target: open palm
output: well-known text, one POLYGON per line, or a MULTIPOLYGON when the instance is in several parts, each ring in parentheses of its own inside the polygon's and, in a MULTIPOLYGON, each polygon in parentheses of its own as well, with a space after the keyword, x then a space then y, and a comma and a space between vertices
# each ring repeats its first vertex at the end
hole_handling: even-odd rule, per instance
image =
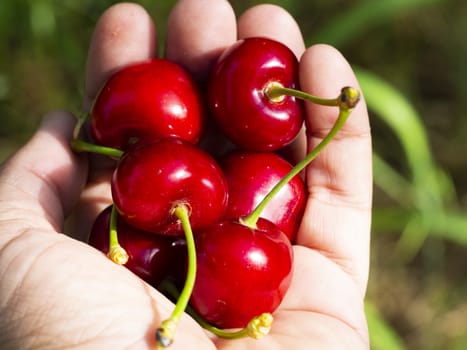
MULTIPOLYGON (((81 242, 98 212, 110 202, 108 178, 108 169, 70 151, 68 144, 74 123, 73 117, 65 112, 52 112, 33 138, 0 168, 0 349, 154 349, 154 333, 161 320, 167 318, 174 305, 126 269, 112 263, 99 252, 81 242)), ((294 250, 295 260, 292 286, 275 315, 275 321, 270 335, 260 340, 244 339, 232 341, 218 339, 208 335, 188 315, 183 317, 172 349, 344 349, 369 348, 363 303, 368 277, 371 194, 371 140, 367 113, 362 100, 332 144, 315 160, 306 173, 309 198, 294 250)), ((300 80, 302 89, 321 96, 335 97, 344 85, 359 86, 347 62, 338 52, 329 46, 319 45, 306 49, 298 27, 290 15, 280 8, 272 5, 257 6, 244 13, 237 22, 228 1, 180 0, 170 16, 165 53, 166 57, 183 65, 202 81, 221 52, 239 38, 254 36, 267 36, 286 43, 300 58, 300 80)), ((147 13, 138 5, 120 4, 109 9, 98 22, 91 44, 87 68, 85 109, 89 107, 99 88, 107 77, 122 66, 157 55, 156 30, 147 13)), ((308 104, 307 129, 292 147, 297 157, 316 145, 332 125, 337 115, 336 109, 308 104)))

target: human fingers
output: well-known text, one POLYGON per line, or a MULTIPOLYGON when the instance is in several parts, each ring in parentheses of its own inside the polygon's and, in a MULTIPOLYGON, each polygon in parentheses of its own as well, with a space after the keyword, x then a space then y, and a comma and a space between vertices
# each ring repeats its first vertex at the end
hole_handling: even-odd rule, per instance
MULTIPOLYGON (((85 89, 84 110, 88 111, 100 89, 107 79, 116 71, 127 65, 154 57, 157 49, 156 40, 156 30, 151 18, 144 8, 137 4, 121 3, 111 7, 104 12, 97 22, 90 44, 86 68, 85 89)), ((104 208, 111 203, 109 179, 114 163, 101 156, 92 156, 88 185, 83 191, 80 204, 69 219, 67 225, 75 238, 82 240, 86 240, 91 224, 98 213, 104 208)))
POLYGON ((111 7, 104 12, 97 23, 90 43, 86 68, 85 95, 84 107, 87 111, 90 107, 92 102, 100 89, 109 76, 124 66, 136 62, 154 57, 157 51, 156 38, 156 30, 151 18, 144 8, 139 5, 130 3, 120 3, 111 7))
MULTIPOLYGON (((361 292, 365 293, 368 275, 369 261, 369 248, 372 194, 371 138, 368 115, 363 98, 336 137, 308 168, 306 175, 309 197, 304 218, 297 239, 298 244, 318 250, 333 260, 354 279, 361 292)), ((301 58, 300 67, 300 83, 304 91, 323 97, 336 97, 343 86, 352 86, 359 89, 357 80, 345 58, 335 49, 326 45, 316 45, 308 49, 301 58)), ((336 119, 338 112, 336 108, 326 107, 307 102, 306 107, 307 117, 306 121, 309 150, 315 147, 329 131, 336 119)))
POLYGON ((71 136, 75 120, 73 116, 65 112, 51 112, 44 120, 41 126, 30 141, 0 167, 0 213, 2 222, 14 224, 15 230, 9 230, 10 234, 33 225, 37 227, 57 231, 61 231, 64 219, 79 197, 80 192, 84 185, 87 171, 85 162, 71 151, 68 143, 71 136))
POLYGON ((205 82, 211 68, 216 61, 218 57, 224 50, 235 42, 236 38, 236 19, 232 8, 228 1, 222 0, 180 0, 173 9, 169 17, 168 24, 168 28, 165 51, 166 58, 178 63, 184 67, 200 82, 205 82))
POLYGON ((262 4, 250 8, 241 15, 238 21, 238 39, 258 36, 267 37, 278 41, 289 47, 299 59, 305 49, 305 44, 299 26, 293 17, 284 9, 276 5, 268 4, 262 4))

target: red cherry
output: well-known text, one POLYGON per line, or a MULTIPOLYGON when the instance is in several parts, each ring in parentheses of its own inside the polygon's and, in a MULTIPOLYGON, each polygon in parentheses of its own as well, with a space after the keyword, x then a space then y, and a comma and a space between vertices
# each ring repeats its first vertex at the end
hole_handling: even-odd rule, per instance
POLYGON ((224 52, 221 56, 211 75, 208 88, 208 101, 214 118, 224 133, 236 144, 242 148, 261 151, 276 150, 290 143, 297 135, 302 125, 304 112, 302 102, 294 97, 284 95, 277 99, 272 99, 264 92, 271 83, 278 83, 287 88, 298 89, 298 62, 292 51, 281 43, 265 38, 247 38, 236 43, 224 52))
POLYGON ((186 71, 176 64, 165 59, 154 59, 125 67, 110 77, 101 90, 96 99, 90 113, 90 130, 97 144, 125 150, 129 145, 139 140, 150 140, 173 136, 195 143, 199 140, 202 131, 203 117, 202 103, 196 87, 193 81, 186 71))
MULTIPOLYGON (((226 155, 220 162, 228 183, 229 195, 227 211, 225 217, 233 219, 250 214, 275 185, 292 169, 292 165, 282 158, 274 153, 258 152, 235 151, 226 155)), ((261 212, 261 217, 268 219, 275 224, 293 241, 301 221, 306 203, 306 190, 303 180, 297 175, 290 180, 273 198, 261 212)))
POLYGON ((290 285, 292 273, 293 252, 290 241, 275 225, 268 221, 260 218, 257 223, 257 228, 253 229, 234 220, 222 222, 199 234, 194 238, 197 251, 197 272, 195 285, 191 298, 191 304, 196 312, 206 321, 220 328, 244 328, 252 318, 266 312, 271 313, 279 306, 290 285))
POLYGON ((111 185, 113 199, 119 213, 130 224, 140 229, 160 234, 179 235, 183 234, 181 223, 173 213, 174 208, 180 204, 184 204, 188 207, 191 226, 194 231, 204 229, 218 221, 224 215, 227 204, 227 186, 225 178, 220 168, 211 156, 195 146, 185 141, 173 138, 169 138, 133 147, 122 156, 113 175, 111 185))
MULTIPOLYGON (((127 223, 119 217, 117 219, 117 229, 119 242, 129 255, 128 261, 124 266, 150 284, 156 287, 165 279, 170 278, 176 281, 181 281, 184 277, 184 270, 187 252, 186 243, 183 238, 161 236, 139 230, 127 224, 127 223)), ((107 254, 109 249, 109 230, 111 211, 111 205, 99 214, 94 223, 88 241, 90 245, 107 254)))

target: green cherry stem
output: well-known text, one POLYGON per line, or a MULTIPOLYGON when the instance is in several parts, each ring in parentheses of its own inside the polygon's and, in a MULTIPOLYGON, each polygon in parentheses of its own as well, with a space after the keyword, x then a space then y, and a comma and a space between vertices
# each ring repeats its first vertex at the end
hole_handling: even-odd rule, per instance
MULTIPOLYGON (((246 327, 238 330, 227 330, 221 329, 210 324, 205 320, 189 305, 186 308, 187 313, 202 327, 213 334, 224 339, 238 339, 246 337, 250 337, 255 339, 259 339, 268 334, 271 329, 273 321, 273 316, 269 313, 264 313, 257 316, 250 320, 246 327)), ((179 298, 179 293, 171 281, 164 281, 160 287, 165 292, 171 297, 175 299, 179 298)))
POLYGON ((114 158, 120 158, 124 152, 118 149, 89 143, 85 141, 78 139, 72 139, 70 142, 72 149, 77 152, 89 152, 108 156, 114 158))
POLYGON ((311 95, 302 91, 284 87, 283 85, 277 82, 272 82, 267 84, 264 90, 265 95, 273 101, 277 102, 281 102, 286 96, 292 96, 300 99, 309 101, 318 104, 328 106, 337 106, 337 99, 326 99, 311 95))
POLYGON ((309 152, 304 159, 295 165, 288 174, 281 179, 271 190, 249 215, 241 219, 242 223, 250 227, 255 228, 258 220, 261 214, 264 209, 278 192, 295 176, 297 175, 311 163, 317 156, 331 141, 346 122, 351 112, 359 100, 359 92, 355 89, 351 87, 346 87, 341 90, 341 94, 335 99, 330 100, 320 99, 313 101, 314 102, 321 101, 319 102, 334 103, 327 105, 339 106, 339 113, 338 118, 329 132, 314 149, 309 152))
POLYGON ((229 331, 218 328, 208 323, 190 309, 190 315, 205 329, 215 335, 221 338, 226 339, 238 339, 248 337, 255 339, 259 339, 265 336, 269 333, 272 326, 273 320, 273 316, 269 313, 264 313, 251 319, 247 326, 237 331, 229 331))
POLYGON ((82 127, 88 118, 89 117, 89 113, 85 112, 78 117, 77 118, 77 122, 74 128, 73 133, 73 139, 78 139, 80 135, 82 127))
POLYGON ((117 211, 115 206, 113 204, 111 212, 109 230, 109 250, 107 255, 111 260, 117 264, 122 265, 126 264, 129 258, 129 257, 125 249, 119 244, 117 230, 117 211))
POLYGON ((187 275, 183 289, 179 296, 174 309, 170 317, 162 322, 156 333, 157 349, 164 349, 170 345, 171 345, 174 339, 176 328, 181 317, 187 307, 194 287, 197 267, 195 242, 189 219, 189 208, 184 204, 179 204, 173 208, 173 214, 180 220, 186 239, 188 254, 188 260, 187 275))
POLYGON ((360 97, 359 91, 352 87, 345 87, 341 90, 341 94, 336 98, 328 99, 315 96, 302 91, 284 87, 283 85, 277 82, 270 82, 264 89, 264 94, 269 97, 273 101, 280 102, 287 96, 291 96, 317 104, 325 106, 337 106, 344 109, 353 109, 359 101, 360 97))
POLYGON ((84 113, 79 117, 77 118, 77 122, 74 128, 72 136, 72 140, 70 141, 70 145, 73 150, 78 153, 83 152, 89 152, 108 156, 114 158, 119 158, 123 155, 123 151, 113 148, 94 144, 84 141, 79 138, 81 130, 89 115, 88 113, 84 113))

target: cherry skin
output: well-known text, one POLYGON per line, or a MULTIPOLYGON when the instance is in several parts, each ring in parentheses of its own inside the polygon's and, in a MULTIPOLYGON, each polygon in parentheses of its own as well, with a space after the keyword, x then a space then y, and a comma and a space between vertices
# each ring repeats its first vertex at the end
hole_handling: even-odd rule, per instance
POLYGON ((229 220, 223 221, 196 236, 195 241, 197 252, 197 272, 195 284, 190 301, 193 308, 204 320, 219 328, 244 328, 252 318, 266 312, 272 313, 280 304, 290 285, 292 273, 293 253, 290 241, 276 226, 267 220, 260 218, 257 223, 257 228, 253 229, 242 224, 237 220, 229 220))
POLYGON ((151 140, 172 136, 181 138, 193 143, 197 143, 201 136, 204 119, 203 104, 194 82, 188 73, 180 66, 170 61, 163 59, 153 59, 125 67, 109 78, 99 93, 92 107, 90 114, 90 132, 96 143, 105 146, 126 150, 129 144, 144 140, 151 140))
POLYGON ((188 207, 190 220, 193 231, 204 229, 221 219, 225 212, 228 198, 226 180, 219 166, 211 156, 202 150, 187 142, 176 138, 168 138, 154 142, 134 146, 121 157, 113 174, 111 184, 113 201, 118 211, 125 221, 137 228, 159 234, 176 235, 183 235, 183 231, 180 221, 173 213, 174 208, 178 205, 184 204, 188 207))
MULTIPOLYGON (((275 153, 263 152, 250 152, 237 150, 229 153, 219 161, 228 182, 229 194, 228 205, 225 217, 233 219, 250 214, 261 201, 282 178, 292 169, 292 165, 275 153)), ((307 197, 304 182, 300 176, 295 176, 279 191, 261 212, 261 217, 268 219, 275 224, 293 241, 295 237, 302 219, 307 197)))
MULTIPOLYGON (((129 225, 121 218, 121 217, 117 217, 117 229, 119 242, 128 254, 129 260, 124 266, 148 283, 156 287, 166 279, 170 279, 179 283, 184 277, 184 269, 186 262, 186 243, 184 239, 179 237, 170 237, 154 234, 139 230, 129 225)), ((111 211, 111 205, 100 213, 97 217, 92 228, 88 241, 90 245, 107 254, 109 249, 109 230, 111 211)))
POLYGON ((208 101, 212 115, 223 132, 236 144, 241 148, 260 151, 267 151, 276 150, 292 142, 300 130, 304 119, 303 102, 293 97, 285 96, 273 101, 264 91, 272 83, 278 83, 287 88, 298 89, 298 61, 292 51, 283 44, 267 38, 248 38, 239 41, 226 50, 221 56, 213 70, 208 85, 208 101))

